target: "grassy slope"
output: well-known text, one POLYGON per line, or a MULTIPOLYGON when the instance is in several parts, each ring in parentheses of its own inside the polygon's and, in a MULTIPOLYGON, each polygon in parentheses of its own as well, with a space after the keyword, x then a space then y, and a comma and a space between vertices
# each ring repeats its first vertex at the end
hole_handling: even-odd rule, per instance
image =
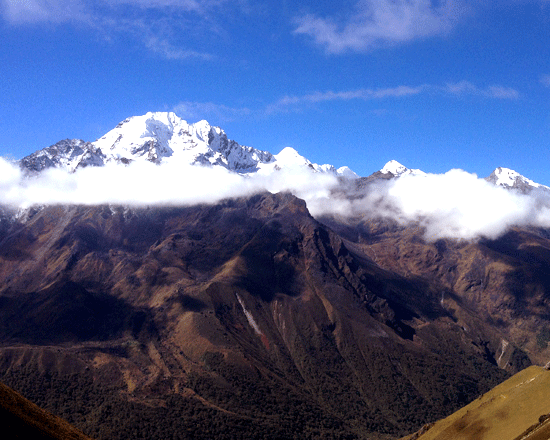
POLYGON ((539 423, 539 416, 550 413, 550 372, 538 366, 532 366, 523 370, 463 408, 446 418, 437 422, 426 432, 419 436, 414 434, 402 440, 410 440, 414 439, 425 440, 513 440, 520 439, 531 440, 540 440, 550 438, 550 425, 547 421, 539 426, 536 430, 526 433, 529 428, 539 423))

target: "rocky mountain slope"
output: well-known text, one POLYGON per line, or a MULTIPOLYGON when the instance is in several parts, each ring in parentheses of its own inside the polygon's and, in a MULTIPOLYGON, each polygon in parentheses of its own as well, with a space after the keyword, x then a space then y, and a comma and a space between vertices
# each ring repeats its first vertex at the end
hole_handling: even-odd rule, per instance
MULTIPOLYGON (((0 379, 40 405, 98 439, 169 438, 385 439, 413 432, 426 423, 443 418, 529 364, 545 364, 550 356, 550 229, 522 224, 508 228, 506 234, 472 240, 426 237, 423 224, 354 212, 345 215, 327 211, 313 217, 305 201, 288 192, 272 193, 264 191, 210 203, 160 205, 110 204, 62 204, 4 208, 0 222, 0 379)), ((76 175, 81 168, 124 165, 141 161, 160 164, 200 164, 227 169, 248 179, 253 174, 273 174, 286 167, 301 167, 313 176, 323 174, 340 177, 325 202, 337 199, 351 204, 369 198, 386 182, 429 176, 393 161, 370 177, 358 178, 344 170, 313 164, 290 148, 273 155, 236 144, 205 122, 190 125, 171 114, 149 114, 125 121, 96 142, 64 141, 19 161, 30 182, 48 168, 62 168, 76 175)))
MULTIPOLYGON (((160 439, 173 429, 174 411, 196 411, 216 421, 207 433, 196 432, 190 413, 178 423, 195 438, 248 436, 272 433, 270 438, 318 438, 366 438, 372 433, 403 434, 455 410, 530 362, 545 353, 548 340, 526 330, 515 339, 506 333, 516 318, 488 309, 476 310, 458 287, 468 283, 467 293, 477 292, 478 263, 469 268, 445 266, 446 253, 466 253, 466 248, 423 243, 400 230, 403 255, 385 256, 382 248, 341 237, 310 216, 304 203, 290 194, 265 194, 249 198, 229 200, 218 205, 181 208, 130 209, 111 207, 46 207, 11 227, 1 236, 0 293, 1 298, 0 357, 4 380, 50 410, 61 409, 62 415, 95 438, 127 438, 138 416, 147 431, 154 425, 160 439), (65 387, 72 380, 74 391, 52 397, 55 386, 65 387), (438 281, 445 272, 450 286, 438 281), (111 417, 98 416, 106 410, 111 417)), ((535 277, 530 289, 539 296, 523 298, 522 307, 539 308, 547 284, 535 277)), ((469 251, 486 253, 487 264, 500 269, 506 250, 486 243, 486 250, 469 251)), ((488 292, 499 312, 510 292, 501 286, 488 292)), ((539 312, 539 325, 548 325, 539 312)), ((381 235, 371 241, 381 243, 381 235)))

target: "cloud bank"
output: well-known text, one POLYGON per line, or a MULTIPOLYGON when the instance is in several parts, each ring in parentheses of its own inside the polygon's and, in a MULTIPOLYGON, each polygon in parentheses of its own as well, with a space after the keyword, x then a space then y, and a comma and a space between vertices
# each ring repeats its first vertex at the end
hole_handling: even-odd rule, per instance
POLYGON ((452 170, 444 174, 405 177, 369 184, 364 191, 349 197, 339 190, 337 177, 330 174, 313 172, 306 167, 289 168, 270 174, 239 175, 220 167, 205 167, 168 163, 160 166, 149 163, 133 163, 128 166, 109 165, 104 167, 89 167, 71 173, 58 169, 49 169, 37 176, 27 178, 16 165, 0 157, 0 204, 22 209, 35 205, 60 204, 82 204, 86 205, 109 204, 136 206, 211 204, 226 198, 246 196, 266 191, 274 192, 288 191, 305 200, 312 216, 333 215, 356 219, 391 218, 403 225, 412 224, 424 228, 426 239, 452 238, 474 240, 480 237, 496 238, 514 226, 550 227, 550 193, 543 190, 526 195, 501 188, 462 170, 452 170))
POLYGON ((324 204, 319 200, 314 200, 311 209, 318 215, 330 215, 335 213, 344 216, 368 219, 379 218, 390 218, 403 225, 414 224, 424 229, 426 240, 436 240, 442 238, 452 238, 474 240, 483 237, 494 239, 502 235, 513 226, 521 226, 550 227, 550 192, 543 190, 534 190, 528 195, 502 188, 463 170, 454 169, 444 174, 408 175, 378 184, 359 198, 351 200, 338 199, 334 201, 327 199, 324 204))
POLYGON ((331 190, 337 183, 336 177, 330 174, 312 172, 301 167, 285 169, 273 174, 262 174, 245 176, 234 173, 220 166, 207 167, 169 162, 160 166, 149 162, 134 162, 127 166, 109 164, 103 167, 87 167, 71 173, 61 169, 50 168, 32 177, 25 176, 18 166, 0 157, 0 204, 24 209, 33 205, 62 204, 81 204, 85 205, 114 204, 141 206, 164 205, 190 205, 202 203, 215 203, 226 198, 246 196, 265 191, 275 192, 290 191, 303 198, 324 198, 329 196, 331 190))

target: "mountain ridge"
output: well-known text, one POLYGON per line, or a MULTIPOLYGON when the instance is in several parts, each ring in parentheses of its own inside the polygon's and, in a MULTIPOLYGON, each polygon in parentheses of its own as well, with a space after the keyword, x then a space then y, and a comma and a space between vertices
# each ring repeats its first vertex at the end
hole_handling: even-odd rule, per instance
POLYGON ((71 172, 89 166, 101 166, 111 163, 127 165, 132 162, 144 160, 158 164, 174 161, 182 164, 220 166, 236 172, 246 174, 255 172, 268 173, 280 168, 301 166, 310 168, 315 171, 353 178, 356 174, 347 167, 336 168, 330 164, 320 165, 311 162, 297 153, 293 148, 287 147, 275 155, 269 152, 241 145, 229 139, 221 128, 212 126, 205 120, 190 124, 171 112, 150 112, 144 115, 127 118, 94 142, 87 142, 77 139, 66 139, 25 157, 19 161, 22 168, 36 172, 52 167, 64 169, 71 172))
MULTIPOLYGON (((326 173, 350 179, 360 177, 347 166, 337 168, 329 164, 319 165, 308 160, 291 147, 286 147, 280 152, 276 154, 250 147, 243 146, 228 138, 224 130, 219 127, 211 126, 205 119, 192 124, 185 121, 172 112, 149 112, 145 115, 129 117, 94 142, 88 142, 78 139, 66 139, 31 154, 17 161, 22 168, 34 172, 40 172, 47 168, 60 168, 71 172, 89 166, 102 166, 108 163, 128 164, 132 162, 145 160, 159 164, 174 160, 187 164, 218 166, 243 174, 260 173, 268 174, 281 168, 300 166, 317 172, 326 173)), ((539 184, 508 168, 498 167, 484 180, 508 189, 517 189, 525 194, 535 188, 550 190, 547 186, 539 184)), ((394 160, 389 160, 379 171, 375 171, 370 177, 387 179, 404 176, 426 176, 425 171, 409 168, 394 160)))

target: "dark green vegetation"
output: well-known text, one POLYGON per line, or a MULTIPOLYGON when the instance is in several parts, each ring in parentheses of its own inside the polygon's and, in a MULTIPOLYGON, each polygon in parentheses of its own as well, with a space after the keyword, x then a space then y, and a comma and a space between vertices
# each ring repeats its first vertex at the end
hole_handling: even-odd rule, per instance
POLYGON ((547 297, 550 242, 543 231, 515 231, 501 241, 466 244, 449 241, 425 243, 419 230, 389 223, 359 221, 346 225, 336 219, 313 220, 302 201, 288 194, 264 194, 208 206, 144 209, 102 206, 49 207, 29 212, 26 218, 4 226, 0 235, 0 379, 30 399, 98 439, 212 439, 340 439, 396 438, 453 412, 532 362, 540 362, 548 353, 545 329, 550 327, 547 297))
POLYGON ((0 422, 3 429, 2 438, 8 440, 22 439, 45 440, 92 440, 70 425, 65 421, 45 411, 16 392, 3 384, 0 384, 0 422))

